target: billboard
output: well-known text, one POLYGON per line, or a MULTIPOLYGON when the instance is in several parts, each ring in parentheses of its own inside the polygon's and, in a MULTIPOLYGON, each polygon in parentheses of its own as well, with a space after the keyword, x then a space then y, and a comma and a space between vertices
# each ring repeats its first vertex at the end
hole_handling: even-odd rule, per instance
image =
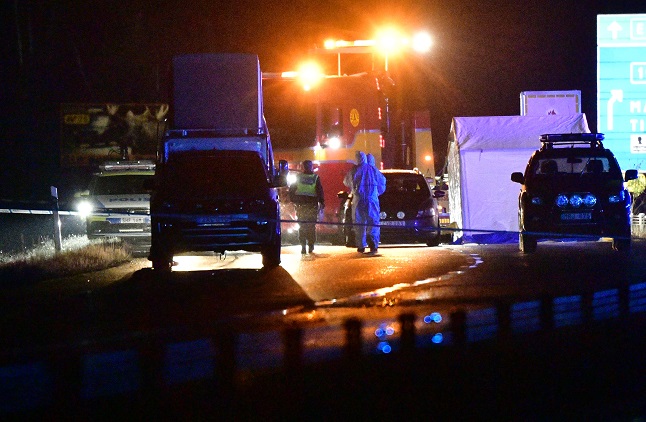
POLYGON ((169 109, 168 104, 155 103, 141 104, 106 104, 66 103, 61 105, 61 119, 60 152, 62 168, 93 166, 108 160, 120 160, 126 155, 128 159, 155 159, 158 142, 166 129, 166 119, 169 109))
POLYGON ((606 134, 604 145, 613 151, 623 169, 646 169, 646 14, 597 15, 597 131, 606 134))

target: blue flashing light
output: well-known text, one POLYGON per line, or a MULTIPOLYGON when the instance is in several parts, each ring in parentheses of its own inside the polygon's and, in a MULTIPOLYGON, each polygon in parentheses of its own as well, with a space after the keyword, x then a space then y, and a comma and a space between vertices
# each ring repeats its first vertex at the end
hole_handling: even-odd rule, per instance
POLYGON ((443 334, 441 333, 437 333, 432 337, 431 341, 435 344, 441 344, 443 341, 443 334))

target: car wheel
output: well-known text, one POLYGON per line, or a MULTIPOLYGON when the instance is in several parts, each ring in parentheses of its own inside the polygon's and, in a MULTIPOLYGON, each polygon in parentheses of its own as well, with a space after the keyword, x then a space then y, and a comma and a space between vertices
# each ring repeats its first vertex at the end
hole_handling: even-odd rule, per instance
POLYGON ((278 242, 274 241, 269 245, 263 248, 262 255, 262 260, 263 268, 267 269, 271 269, 279 266, 281 261, 281 243, 279 240, 278 242))
POLYGON ((439 245, 441 236, 440 232, 438 230, 434 236, 427 240, 426 245, 430 247, 435 247, 439 245))
POLYGON ((631 249, 631 239, 629 238, 613 238, 612 241, 612 248, 614 251, 623 252, 629 252, 631 249))
POLYGON ((531 253, 535 252, 537 245, 537 239, 530 235, 523 233, 519 233, 519 248, 521 252, 526 253, 531 253))
POLYGON ((154 271, 161 272, 170 272, 172 268, 172 261, 171 259, 163 258, 156 258, 156 257, 151 259, 152 263, 152 267, 154 271))

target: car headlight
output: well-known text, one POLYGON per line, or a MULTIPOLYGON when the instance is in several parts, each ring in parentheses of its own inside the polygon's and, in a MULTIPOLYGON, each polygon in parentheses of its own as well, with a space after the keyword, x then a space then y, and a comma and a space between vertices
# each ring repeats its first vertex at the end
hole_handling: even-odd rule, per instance
POLYGON ((556 198, 555 202, 556 204, 559 208, 563 208, 565 207, 569 204, 569 200, 568 197, 564 194, 559 194, 556 198))
POLYGON ((531 203, 534 205, 541 205, 543 204, 543 200, 542 198, 538 196, 535 196, 531 198, 531 203))
POLYGON ((583 199, 583 202, 586 207, 593 207, 597 202, 597 197, 592 194, 589 193, 585 195, 583 199))
POLYGON ((79 214, 79 217, 83 218, 87 218, 93 212, 94 208, 91 202, 87 200, 86 200, 79 202, 77 206, 77 210, 79 214))
POLYGON ((580 195, 576 194, 575 194, 571 196, 569 201, 570 205, 575 208, 579 208, 583 203, 583 199, 580 195))
POLYGON ((624 201, 625 197, 625 193, 622 189, 618 194, 613 194, 609 196, 609 202, 612 203, 618 203, 624 201))
POLYGON ((286 175, 287 185, 290 186, 297 182, 297 175, 294 173, 288 173, 287 177, 286 175))

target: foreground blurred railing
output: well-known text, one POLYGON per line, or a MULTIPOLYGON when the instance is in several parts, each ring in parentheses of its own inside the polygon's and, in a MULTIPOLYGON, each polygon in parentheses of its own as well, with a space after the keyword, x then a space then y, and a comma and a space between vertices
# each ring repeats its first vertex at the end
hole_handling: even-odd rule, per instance
MULTIPOLYGON (((261 386, 269 401, 282 406, 280 412, 295 411, 293 398, 332 382, 327 376, 358 381, 356 395, 366 388, 357 377, 372 377, 372 371, 383 371, 383 381, 378 377, 370 383, 402 381, 409 370, 426 372, 435 367, 432 379, 421 378, 415 381, 451 385, 459 380, 448 379, 446 371, 471 354, 474 368, 458 371, 460 379, 474 376, 493 362, 479 355, 484 345, 491 346, 496 359, 529 359, 526 365, 545 365, 555 371, 553 359, 573 353, 572 349, 581 347, 581 356, 601 354, 612 364, 630 363, 633 358, 610 353, 618 346, 630 353, 642 353, 641 349, 622 342, 627 339, 640 345, 646 302, 646 282, 575 295, 457 306, 444 315, 434 311, 424 315, 406 312, 393 321, 371 321, 349 318, 339 327, 292 325, 273 331, 236 332, 225 327, 157 333, 152 332, 98 341, 84 338, 73 344, 3 350, 0 362, 0 414, 7 416, 59 417, 72 413, 82 419, 95 417, 108 409, 111 415, 134 410, 149 417, 170 407, 184 416, 186 402, 215 411, 235 408, 252 409, 271 405, 256 394, 261 386), (537 337, 541 338, 526 351, 517 347, 537 337), (563 344, 555 342, 556 338, 566 339, 563 344), (618 339, 612 336, 623 333, 618 339)), ((336 404, 356 399, 343 396, 345 389, 333 387, 324 394, 341 396, 334 398, 336 404)), ((413 393, 421 400, 425 399, 423 391, 413 393)), ((503 383, 496 388, 514 388, 503 383)))

